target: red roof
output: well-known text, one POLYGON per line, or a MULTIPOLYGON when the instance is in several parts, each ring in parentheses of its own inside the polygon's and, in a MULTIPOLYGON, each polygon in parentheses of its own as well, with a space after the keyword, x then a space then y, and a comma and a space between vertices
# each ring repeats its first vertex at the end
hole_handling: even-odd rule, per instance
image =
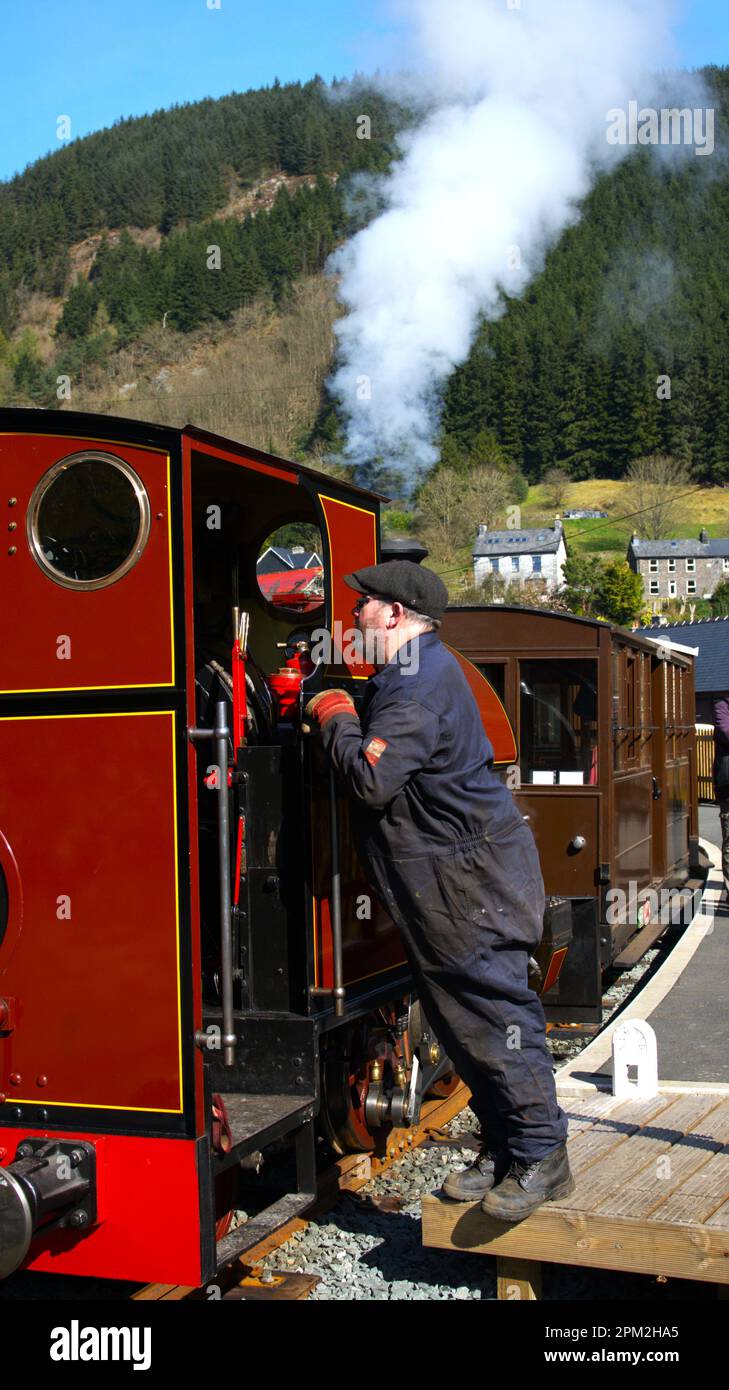
POLYGON ((305 569, 278 571, 271 573, 258 575, 259 586, 264 596, 276 606, 291 607, 304 611, 309 611, 320 606, 323 600, 323 570, 318 566, 305 569))

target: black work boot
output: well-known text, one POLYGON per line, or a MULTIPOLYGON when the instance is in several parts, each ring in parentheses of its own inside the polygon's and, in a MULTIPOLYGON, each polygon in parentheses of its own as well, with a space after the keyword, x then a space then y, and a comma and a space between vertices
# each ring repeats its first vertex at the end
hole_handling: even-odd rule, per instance
POLYGON ((486 1194, 505 1174, 509 1166, 508 1154, 504 1151, 493 1150, 484 1146, 473 1163, 466 1169, 450 1173, 444 1181, 442 1189, 443 1193, 454 1201, 476 1202, 486 1194))
POLYGON ((570 1194, 576 1187, 570 1170, 566 1144, 561 1144, 540 1160, 529 1163, 513 1161, 503 1181, 487 1192, 481 1204, 482 1211, 495 1219, 509 1223, 516 1223, 528 1217, 545 1202, 557 1200, 570 1194))

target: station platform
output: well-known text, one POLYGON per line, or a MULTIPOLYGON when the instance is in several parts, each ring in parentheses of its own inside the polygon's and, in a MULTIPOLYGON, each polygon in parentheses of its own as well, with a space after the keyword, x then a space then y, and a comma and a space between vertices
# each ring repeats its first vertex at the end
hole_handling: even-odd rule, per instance
POLYGON ((716 844, 702 842, 712 864, 699 910, 667 958, 642 989, 579 1056, 556 1073, 558 1097, 569 1121, 568 1150, 577 1188, 567 1199, 545 1204, 527 1220, 511 1227, 487 1217, 478 1204, 456 1204, 436 1192, 422 1199, 423 1245, 496 1256, 499 1299, 539 1299, 542 1261, 715 1283, 721 1297, 729 1297, 729 1021, 724 988, 729 962, 729 913, 716 844), (629 1018, 649 1020, 657 1035, 659 1093, 650 1099, 621 1100, 612 1095, 612 1034, 629 1018))
POLYGON ((618 1026, 632 1018, 648 1021, 656 1032, 660 1090, 708 1088, 729 1095, 729 1011, 726 1007, 724 983, 729 977, 729 905, 723 886, 720 849, 714 844, 701 840, 711 865, 700 908, 662 965, 650 977, 625 1008, 618 1010, 597 1037, 577 1057, 556 1072, 558 1098, 587 1096, 596 1091, 612 1090, 612 1036, 618 1026))

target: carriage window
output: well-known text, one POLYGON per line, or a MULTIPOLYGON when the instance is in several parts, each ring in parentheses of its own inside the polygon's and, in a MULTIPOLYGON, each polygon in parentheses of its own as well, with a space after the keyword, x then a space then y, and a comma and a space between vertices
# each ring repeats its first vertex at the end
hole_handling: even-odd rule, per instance
POLYGON ((57 583, 78 589, 97 589, 114 583, 129 571, 139 558, 149 537, 150 509, 146 490, 133 469, 121 459, 103 453, 85 452, 70 456, 53 466, 38 483, 30 502, 27 521, 28 540, 32 553, 45 573, 57 583))
POLYGON ((501 662, 495 662, 491 663, 475 663, 477 668, 490 684, 503 704, 505 700, 505 664, 501 662))
POLYGON ((324 607, 324 582, 323 549, 321 535, 316 525, 303 522, 294 522, 279 528, 266 538, 260 550, 256 567, 257 580, 260 591, 265 600, 277 610, 297 614, 309 614, 324 607))
POLYGON ((520 739, 521 749, 520 762, 522 782, 526 784, 568 786, 597 784, 597 670, 595 661, 536 661, 520 663, 520 739))

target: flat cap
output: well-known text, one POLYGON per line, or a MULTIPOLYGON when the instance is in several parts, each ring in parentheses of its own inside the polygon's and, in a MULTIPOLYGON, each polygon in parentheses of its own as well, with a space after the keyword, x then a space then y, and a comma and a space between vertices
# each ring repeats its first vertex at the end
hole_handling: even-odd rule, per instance
POLYGON ((401 560, 392 560, 373 566, 366 567, 344 577, 347 584, 361 593, 399 603, 417 613, 439 621, 442 617, 448 603, 448 592, 443 582, 433 571, 411 561, 401 560))

